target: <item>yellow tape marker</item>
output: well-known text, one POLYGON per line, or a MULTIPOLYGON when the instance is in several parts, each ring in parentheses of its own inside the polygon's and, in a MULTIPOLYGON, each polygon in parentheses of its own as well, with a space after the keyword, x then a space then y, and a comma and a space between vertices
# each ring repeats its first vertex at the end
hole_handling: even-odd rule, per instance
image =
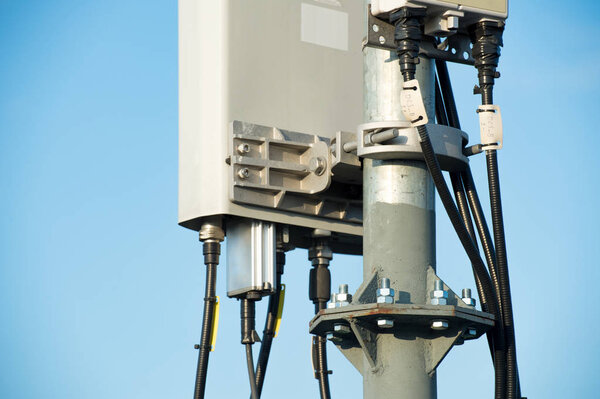
POLYGON ((211 344, 211 352, 215 350, 217 334, 218 332, 219 313, 220 307, 220 300, 219 296, 216 296, 215 309, 215 313, 213 319, 211 338, 210 340, 211 344))
POLYGON ((285 284, 281 284, 281 288, 278 308, 276 321, 275 326, 274 337, 277 337, 278 333, 281 323, 283 311, 285 296, 285 291, 286 287, 285 284))

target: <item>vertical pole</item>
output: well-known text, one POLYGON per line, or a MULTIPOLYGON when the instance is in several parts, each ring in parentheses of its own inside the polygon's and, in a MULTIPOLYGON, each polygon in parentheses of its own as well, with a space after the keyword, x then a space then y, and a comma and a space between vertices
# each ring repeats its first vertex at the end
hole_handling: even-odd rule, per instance
MULTIPOLYGON (((380 277, 388 277, 397 293, 396 302, 402 303, 423 304, 428 301, 427 266, 435 267, 435 194, 433 184, 424 161, 378 160, 365 158, 363 164, 363 201, 364 205, 363 270, 365 280, 377 269, 380 277)), ((369 399, 389 397, 419 399, 435 399, 437 395, 435 374, 429 375, 425 370, 426 343, 409 328, 390 334, 381 329, 377 339, 377 364, 373 369, 365 359, 363 370, 364 398, 369 399)), ((398 63, 389 52, 365 47, 364 83, 365 101, 365 122, 392 121, 405 121, 400 105, 400 95, 403 80, 398 63)), ((429 117, 433 120, 434 100, 434 72, 431 60, 421 58, 416 77, 419 81, 429 117)))

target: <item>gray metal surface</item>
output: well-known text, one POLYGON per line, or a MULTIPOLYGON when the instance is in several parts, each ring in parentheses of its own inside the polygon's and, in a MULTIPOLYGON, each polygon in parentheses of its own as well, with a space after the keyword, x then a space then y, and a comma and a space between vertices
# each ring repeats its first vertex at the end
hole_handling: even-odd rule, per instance
MULTIPOLYGON (((335 191, 335 187, 329 190, 332 179, 332 161, 329 148, 329 139, 323 137, 238 121, 234 121, 230 128, 230 196, 232 202, 276 209, 283 211, 304 214, 356 223, 362 223, 362 204, 360 200, 353 199, 335 191)), ((356 162, 349 155, 336 161, 335 180, 343 184, 350 183, 351 175, 356 179, 360 177, 360 168, 355 166, 356 162), (342 180, 338 176, 347 158, 350 163, 342 180)))
POLYGON ((266 295, 275 292, 276 252, 276 229, 274 224, 261 221, 246 219, 230 219, 226 223, 227 237, 226 245, 227 251, 227 296, 236 297, 251 291, 257 291, 266 295))
POLYGON ((230 166, 225 162, 230 150, 228 128, 234 120, 312 134, 331 139, 339 131, 355 132, 362 119, 362 46, 365 12, 364 3, 356 0, 342 0, 327 3, 298 0, 179 0, 179 224, 199 231, 205 217, 215 215, 233 215, 310 228, 321 228, 344 234, 361 235, 362 225, 345 220, 232 202, 230 198, 230 166))
MULTIPOLYGON (((434 187, 424 163, 419 161, 379 160, 365 159, 363 179, 364 228, 363 241, 363 276, 367 286, 375 274, 389 279, 396 292, 398 304, 426 305, 428 295, 427 270, 429 266, 435 267, 435 236, 434 187)), ((393 391, 395 398, 421 398, 432 399, 436 397, 436 383, 435 372, 429 374, 425 355, 429 345, 426 340, 417 336, 417 331, 409 325, 406 329, 393 332, 380 333, 374 343, 376 356, 363 356, 363 384, 364 398, 371 399, 386 397, 393 391)), ((384 62, 390 57, 390 53, 379 49, 365 48, 365 122, 405 121, 400 105, 400 95, 403 80, 397 62, 384 62)), ((428 115, 433 118, 434 94, 432 61, 422 57, 417 73, 428 115)))

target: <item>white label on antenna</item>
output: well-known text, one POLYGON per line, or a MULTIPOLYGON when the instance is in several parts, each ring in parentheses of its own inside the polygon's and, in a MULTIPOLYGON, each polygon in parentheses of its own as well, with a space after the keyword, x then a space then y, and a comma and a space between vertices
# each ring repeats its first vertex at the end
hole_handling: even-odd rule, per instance
POLYGON ((348 13, 303 3, 301 5, 301 41, 335 49, 346 51, 348 50, 349 34, 348 13))
POLYGON ((401 100, 401 109, 403 114, 413 127, 424 125, 428 123, 428 119, 420 88, 418 81, 415 79, 403 83, 403 90, 400 94, 401 100))
POLYGON ((496 105, 482 105, 478 107, 478 111, 480 124, 480 129, 481 143, 484 150, 501 149, 503 145, 503 131, 500 107, 496 105))

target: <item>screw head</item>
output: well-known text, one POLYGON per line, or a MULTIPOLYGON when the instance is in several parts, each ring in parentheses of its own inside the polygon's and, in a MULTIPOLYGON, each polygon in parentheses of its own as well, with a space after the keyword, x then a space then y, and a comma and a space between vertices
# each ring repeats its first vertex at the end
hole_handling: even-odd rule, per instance
POLYGON ((238 177, 241 179, 246 179, 248 178, 250 173, 248 168, 243 168, 238 171, 238 177))
POLYGON ((378 327, 381 328, 392 328, 394 325, 394 321, 390 319, 378 319, 377 322, 378 327))
POLYGON ((309 170, 314 173, 318 176, 322 175, 325 171, 327 164, 325 158, 318 156, 320 157, 314 157, 310 159, 309 164, 309 170))
POLYGON ((250 152, 250 146, 246 143, 242 143, 237 146, 237 151, 239 155, 244 155, 250 152))
POLYGON ((449 325, 448 321, 444 320, 433 320, 431 324, 431 328, 434 330, 446 330, 449 326, 449 325))

